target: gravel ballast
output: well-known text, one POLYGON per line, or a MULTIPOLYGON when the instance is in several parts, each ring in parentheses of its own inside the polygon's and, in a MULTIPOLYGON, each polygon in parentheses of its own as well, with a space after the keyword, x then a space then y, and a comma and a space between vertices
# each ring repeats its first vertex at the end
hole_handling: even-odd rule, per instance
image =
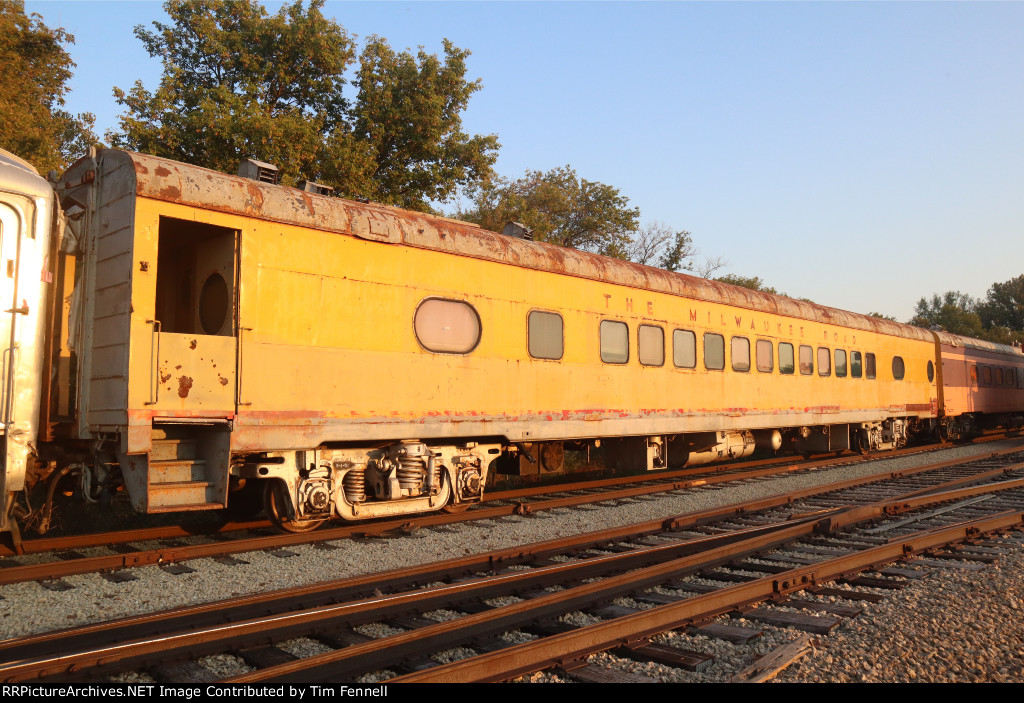
MULTIPOLYGON (((402 539, 335 540, 336 549, 323 550, 310 545, 288 547, 295 555, 284 559, 262 551, 234 555, 246 564, 225 565, 208 558, 186 562, 195 572, 176 576, 156 566, 133 569, 138 580, 114 584, 93 573, 64 578, 74 588, 55 592, 33 582, 0 586, 0 637, 5 638, 59 629, 126 616, 396 568, 703 510, 754 498, 794 491, 843 479, 888 472, 950 459, 990 454, 1015 443, 997 442, 792 474, 777 479, 667 494, 654 499, 604 506, 596 510, 562 509, 530 516, 455 525, 440 530, 422 529, 402 539)), ((1010 552, 982 571, 931 570, 930 576, 886 597, 820 640, 820 648, 779 675, 779 681, 1021 681, 1024 602, 1024 549, 1019 541, 1008 540, 1010 552)), ((723 651, 715 671, 688 675, 645 669, 639 673, 669 681, 718 681, 751 662, 754 655, 723 651)), ((762 649, 794 639, 799 632, 767 629, 762 649)), ((233 669, 239 663, 229 658, 211 661, 207 668, 233 669)), ((296 654, 306 645, 295 641, 296 654)), ((451 659, 466 653, 452 650, 451 659)), ((712 649, 724 644, 709 640, 712 649)))

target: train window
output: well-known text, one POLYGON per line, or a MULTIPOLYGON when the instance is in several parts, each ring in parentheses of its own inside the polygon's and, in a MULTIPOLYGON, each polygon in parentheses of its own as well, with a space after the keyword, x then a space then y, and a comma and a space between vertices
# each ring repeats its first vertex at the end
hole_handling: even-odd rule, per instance
POLYGON ((933 361, 929 360, 926 368, 928 381, 931 382, 934 380, 935 372, 935 367, 933 361))
POLYGON ((696 364, 696 348, 695 333, 689 330, 680 330, 676 329, 673 334, 673 348, 674 366, 682 368, 694 368, 696 364))
POLYGON ((793 374, 795 370, 794 348, 792 344, 782 342, 778 344, 779 362, 779 369, 781 374, 793 374))
POLYGON ((982 366, 982 380, 981 385, 986 386, 992 386, 992 371, 991 367, 987 366, 982 366))
POLYGON ((875 355, 872 353, 865 353, 865 367, 866 377, 869 379, 876 379, 876 366, 875 355))
POLYGON ((628 327, 626 323, 615 321, 605 320, 601 322, 600 329, 601 359, 606 363, 624 364, 628 361, 629 355, 628 327))
POLYGON ((1017 388, 1024 388, 1024 369, 1018 367, 1017 372, 1017 388))
POLYGON ((531 311, 528 316, 528 348, 530 356, 536 358, 558 360, 562 358, 564 350, 564 325, 562 317, 556 313, 537 311, 531 311))
POLYGON ((414 328, 417 339, 424 348, 433 352, 463 354, 470 352, 478 345, 481 337, 481 322, 474 307, 463 301, 434 298, 428 298, 421 302, 414 315, 414 328))
POLYGON ((648 325, 640 325, 638 329, 638 357, 641 364, 651 366, 663 366, 665 361, 664 340, 664 330, 660 326, 648 325))
POLYGON ((895 380, 903 380, 905 373, 905 367, 904 360, 899 356, 894 356, 892 363, 892 372, 895 380))
POLYGON ((978 387, 978 374, 977 367, 975 364, 971 364, 969 371, 970 381, 972 387, 978 387))
POLYGON ((735 336, 731 338, 731 362, 733 371, 749 372, 750 368, 750 344, 748 338, 735 336))
POLYGON ((831 373, 831 353, 829 349, 824 347, 818 347, 817 354, 818 372, 820 376, 829 376, 831 373))
POLYGON ((850 356, 850 365, 851 377, 858 378, 862 377, 862 356, 860 352, 856 351, 851 351, 850 356))
POLYGON ((847 354, 845 350, 839 349, 835 349, 835 371, 836 377, 847 377, 847 354))
POLYGON ((756 345, 756 363, 758 372, 772 372, 774 368, 773 349, 771 340, 757 340, 756 345))
POLYGON ((1001 367, 997 367, 995 371, 996 371, 996 385, 1003 385, 1003 370, 1001 367))
POLYGON ((814 368, 813 351, 812 347, 804 345, 799 346, 800 373, 804 375, 809 375, 813 373, 814 368))
POLYGON ((704 360, 705 368, 709 370, 723 370, 725 365, 724 338, 722 335, 713 333, 705 333, 704 338, 704 360))

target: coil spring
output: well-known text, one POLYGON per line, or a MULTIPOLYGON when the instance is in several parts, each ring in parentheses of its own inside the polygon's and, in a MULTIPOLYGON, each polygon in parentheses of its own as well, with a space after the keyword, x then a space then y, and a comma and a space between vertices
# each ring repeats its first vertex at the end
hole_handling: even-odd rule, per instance
POLYGON ((442 465, 440 459, 436 459, 433 464, 433 468, 431 480, 432 493, 436 495, 440 490, 442 475, 442 465))
POLYGON ((343 480, 343 485, 346 498, 350 503, 360 503, 366 501, 366 484, 365 477, 366 465, 359 465, 351 468, 345 474, 343 480))
POLYGON ((410 490, 412 494, 417 494, 421 491, 426 472, 426 462, 420 457, 403 456, 398 459, 399 465, 397 472, 400 487, 404 490, 410 490))

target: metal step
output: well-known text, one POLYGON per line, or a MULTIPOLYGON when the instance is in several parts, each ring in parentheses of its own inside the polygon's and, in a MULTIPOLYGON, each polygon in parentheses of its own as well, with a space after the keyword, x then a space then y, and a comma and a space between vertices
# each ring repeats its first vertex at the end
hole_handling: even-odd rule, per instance
POLYGON ((214 487, 210 483, 203 481, 191 481, 187 482, 175 482, 150 484, 148 495, 148 508, 150 512, 159 512, 175 510, 192 510, 209 508, 214 501, 214 487))
POLYGON ((155 461, 150 462, 149 482, 151 486, 172 483, 206 481, 208 477, 206 473, 206 461, 199 459, 181 459, 179 460, 155 461))
POLYGON ((197 440, 192 438, 185 439, 154 439, 152 443, 152 448, 150 452, 150 461, 163 461, 181 459, 197 459, 197 440))

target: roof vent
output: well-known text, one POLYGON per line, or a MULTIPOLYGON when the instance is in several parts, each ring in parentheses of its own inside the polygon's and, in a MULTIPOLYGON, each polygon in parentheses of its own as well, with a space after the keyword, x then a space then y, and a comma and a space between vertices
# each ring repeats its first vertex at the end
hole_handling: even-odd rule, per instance
POLYGON ((279 169, 274 165, 248 158, 239 163, 238 175, 255 181, 277 185, 279 176, 279 169))
POLYGON ((297 188, 306 192, 328 196, 334 194, 334 188, 329 186, 313 182, 311 181, 301 180, 296 183, 297 188))
POLYGON ((503 234, 507 236, 518 238, 531 241, 533 240, 532 230, 525 226, 524 224, 512 221, 510 221, 503 227, 503 234))

